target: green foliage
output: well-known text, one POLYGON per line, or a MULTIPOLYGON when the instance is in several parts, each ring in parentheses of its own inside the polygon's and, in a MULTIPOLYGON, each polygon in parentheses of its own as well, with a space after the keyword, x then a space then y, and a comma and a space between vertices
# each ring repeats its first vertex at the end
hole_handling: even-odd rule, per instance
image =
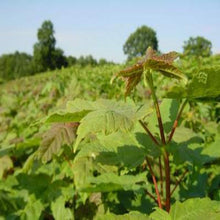
POLYGON ((211 219, 216 220, 219 218, 220 214, 219 202, 215 201, 211 201, 211 200, 207 198, 199 199, 201 198, 197 198, 195 199, 189 199, 182 203, 180 202, 176 202, 172 207, 169 214, 162 210, 158 209, 150 215, 150 218, 154 220, 169 220, 173 219, 178 220, 193 220, 202 219, 200 220, 211 219))
POLYGON ((0 59, 0 78, 1 78, 5 80, 9 80, 21 77, 22 76, 32 75, 34 73, 32 61, 32 56, 25 53, 21 53, 16 51, 14 54, 6 54, 1 56, 0 59))
POLYGON ((203 37, 199 36, 197 37, 190 37, 186 42, 185 40, 183 48, 184 50, 184 54, 188 56, 201 56, 206 57, 211 55, 212 53, 211 49, 212 47, 212 43, 208 40, 203 37))
MULTIPOLYGON (((213 102, 205 103, 199 103, 196 99, 213 101, 219 96, 218 75, 218 57, 214 56, 200 60, 183 58, 172 64, 177 54, 173 52, 159 56, 152 52, 135 66, 125 71, 118 71, 123 67, 114 65, 104 65, 100 67, 85 66, 85 68, 75 65, 69 68, 23 78, 0 85, 0 153, 0 219, 163 219, 219 219, 219 187, 220 181, 219 174, 220 170, 219 161, 220 156, 219 147, 219 104, 213 102), (163 156, 165 151, 169 152, 170 166, 170 181, 171 191, 178 185, 172 195, 170 212, 157 208, 157 202, 150 195, 155 197, 155 189, 146 159, 147 157, 158 184, 159 192, 161 182, 159 166, 159 158, 163 156), (121 93, 123 87, 122 83, 112 85, 108 84, 114 72, 121 72, 120 77, 129 77, 141 74, 137 88, 127 101, 117 101, 123 97, 121 93), (165 148, 161 143, 156 111, 152 107, 151 94, 148 87, 140 81, 143 74, 148 81, 151 73, 158 99, 167 144, 165 148), (191 88, 189 95, 193 96, 183 111, 172 139, 168 145, 168 140, 175 120, 184 100, 180 100, 183 96, 179 95, 173 99, 163 99, 163 95, 178 85, 179 90, 191 88), (198 78, 198 69, 208 73, 206 85, 202 86, 202 79, 198 78), (185 86, 181 81, 171 80, 163 75, 180 79, 185 79, 182 73, 186 73, 188 81, 185 86), (159 145, 145 131, 142 125, 149 129, 159 145), (78 145, 77 150, 73 153, 73 147, 78 145)), ((163 173, 163 179, 165 180, 164 164, 162 159, 163 173)))
POLYGON ((65 205, 65 199, 60 197, 55 201, 53 202, 51 206, 53 217, 56 219, 61 219, 70 220, 74 219, 73 213, 72 212, 70 208, 66 208, 65 205))
POLYGON ((95 60, 92 56, 93 55, 88 55, 86 56, 80 56, 77 60, 77 64, 78 64, 83 67, 87 65, 96 66, 97 64, 96 58, 95 60))
POLYGON ((193 77, 191 81, 188 83, 186 89, 185 87, 175 86, 170 88, 167 94, 167 97, 171 98, 175 98, 182 99, 182 98, 195 99, 198 101, 211 101, 211 100, 215 101, 219 101, 220 97, 220 80, 219 76, 220 72, 220 67, 218 66, 213 66, 211 67, 204 67, 199 69, 195 72, 193 77))
POLYGON ((156 36, 156 32, 151 28, 143 25, 144 26, 138 27, 136 31, 132 33, 126 41, 123 47, 123 50, 126 55, 128 55, 128 59, 131 59, 135 57, 142 56, 144 55, 148 47, 151 47, 156 50, 158 49, 158 41, 156 36))
MULTIPOLYGON (((128 103, 118 102, 102 99, 104 100, 99 100, 94 103, 88 102, 88 104, 82 101, 83 105, 76 106, 80 111, 85 110, 95 110, 90 112, 80 121, 80 125, 77 131, 77 139, 75 145, 75 150, 82 139, 86 137, 90 132, 94 133, 101 132, 105 134, 110 134, 114 132, 121 131, 126 132, 132 129, 134 126, 135 121, 144 117, 148 113, 144 107, 145 106, 137 107, 132 103, 128 103)), ((68 107, 71 112, 75 110, 74 103, 70 103, 74 107, 72 110, 68 104, 68 107)), ((79 101, 78 99, 76 105, 79 101)))
POLYGON ((145 182, 146 177, 146 173, 143 173, 136 176, 131 175, 127 175, 119 176, 113 173, 106 173, 99 176, 94 178, 94 177, 88 179, 90 185, 87 186, 80 190, 90 192, 108 192, 124 190, 127 191, 129 190, 136 191, 140 190, 143 186, 142 185, 136 183, 145 182))
POLYGON ((67 61, 63 54, 63 50, 55 48, 56 40, 54 36, 54 30, 53 25, 51 21, 48 20, 43 22, 42 26, 38 29, 37 38, 38 36, 38 41, 34 46, 34 57, 33 55, 35 68, 37 72, 45 71, 49 69, 53 70, 53 69, 57 68, 61 68, 63 66, 67 66, 67 61))
POLYGON ((77 58, 72 56, 68 56, 67 59, 68 65, 69 67, 75 65, 77 62, 77 58))
POLYGON ((150 218, 143 214, 136 212, 131 212, 128 214, 120 215, 110 214, 104 215, 100 215, 95 218, 95 220, 122 220, 126 219, 127 220, 149 220, 150 218))

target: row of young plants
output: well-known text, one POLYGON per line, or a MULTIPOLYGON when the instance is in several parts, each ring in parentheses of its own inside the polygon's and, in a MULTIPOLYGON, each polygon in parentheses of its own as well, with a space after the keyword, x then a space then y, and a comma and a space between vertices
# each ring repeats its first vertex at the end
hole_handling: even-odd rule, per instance
MULTIPOLYGON (((59 84, 63 84, 63 93, 61 87, 56 90, 61 93, 52 102, 52 107, 35 119, 31 118, 28 124, 24 124, 25 129, 17 134, 16 139, 25 134, 28 129, 34 129, 21 142, 7 144, 9 139, 3 138, 1 152, 1 164, 9 164, 2 170, 1 192, 0 201, 3 207, 0 213, 3 218, 50 219, 53 215, 55 219, 185 219, 218 219, 220 214, 219 203, 219 186, 220 182, 219 173, 220 168, 219 163, 220 152, 219 147, 219 109, 220 81, 219 76, 220 68, 213 59, 197 61, 179 59, 174 66, 173 61, 177 58, 177 54, 173 52, 159 56, 149 48, 145 57, 131 67, 118 71, 121 67, 111 66, 102 68, 78 70, 61 76, 59 84), (121 88, 121 82, 114 80, 110 87, 109 82, 111 72, 117 72, 116 77, 121 77, 126 83, 126 102, 122 99, 121 88), (82 96, 86 99, 76 98, 82 96), (66 104, 65 108, 61 107, 66 104)), ((46 104, 48 100, 48 93, 53 86, 46 84, 49 88, 40 89, 40 97, 45 90, 46 104)), ((13 110, 9 113, 3 112, 3 121, 6 115, 16 118, 19 111, 13 117, 13 110)), ((16 121, 16 126, 20 129, 20 121, 16 121)), ((50 83, 56 83, 57 76, 50 83)), ((27 98, 30 104, 34 100, 27 98)), ((29 85, 34 85, 34 79, 29 85)), ((21 101, 19 108, 24 105, 21 101)))

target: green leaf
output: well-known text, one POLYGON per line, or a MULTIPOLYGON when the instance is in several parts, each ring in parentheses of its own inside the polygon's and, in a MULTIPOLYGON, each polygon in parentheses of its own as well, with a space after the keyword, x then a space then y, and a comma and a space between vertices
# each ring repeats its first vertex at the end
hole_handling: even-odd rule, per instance
POLYGON ((98 103, 87 100, 77 98, 72 101, 68 101, 66 105, 66 108, 67 112, 75 113, 75 112, 92 111, 97 109, 102 106, 97 105, 97 104, 98 103))
POLYGON ((52 123, 57 122, 55 123, 62 122, 60 123, 71 122, 78 122, 90 112, 91 111, 85 110, 78 112, 72 112, 55 113, 47 117, 46 121, 44 122, 48 123, 52 123))
POLYGON ((32 154, 31 154, 25 162, 22 169, 22 172, 27 173, 28 173, 29 170, 31 170, 33 164, 35 159, 36 159, 36 152, 32 154))
POLYGON ((74 183, 76 187, 77 190, 81 187, 85 185, 88 181, 88 178, 93 175, 93 166, 91 158, 85 157, 75 158, 73 165, 74 169, 72 169, 74 177, 74 183))
POLYGON ((212 201, 208 198, 196 198, 192 199, 189 199, 182 203, 178 201, 171 207, 170 214, 171 218, 177 220, 208 220, 206 219, 218 220, 220 217, 220 202, 218 201, 212 201))
POLYGON ((44 207, 40 200, 35 201, 32 199, 34 201, 29 201, 25 207, 24 210, 21 210, 19 211, 20 217, 21 220, 27 220, 31 219, 36 220, 40 219, 41 213, 43 211, 44 207))
POLYGON ((146 215, 136 211, 134 211, 127 214, 121 215, 116 215, 111 213, 103 215, 99 215, 94 219, 97 220, 150 220, 150 218, 146 215))
POLYGON ((10 157, 6 155, 7 156, 0 157, 0 180, 1 180, 5 172, 12 168, 13 168, 13 163, 10 157))
POLYGON ((41 144, 38 150, 38 157, 42 159, 43 162, 46 162, 52 159, 53 154, 57 154, 60 149, 64 144, 71 145, 75 139, 76 135, 76 128, 75 123, 56 123, 58 124, 53 124, 50 130, 46 132, 43 136, 43 139, 41 144))
POLYGON ((135 129, 135 134, 129 133, 118 132, 107 136, 99 135, 98 140, 88 144, 83 145, 79 153, 77 154, 76 159, 82 157, 89 157, 94 158, 96 162, 104 165, 119 166, 128 167, 129 169, 134 168, 143 163, 145 156, 147 155, 151 156, 155 158, 160 155, 160 148, 156 146, 149 137, 149 136, 138 130, 141 128, 135 129))
POLYGON ((165 211, 161 209, 156 207, 154 212, 150 214, 150 219, 155 220, 172 220, 171 216, 165 211))
POLYGON ((208 219, 213 220, 218 220, 220 217, 220 202, 218 201, 213 201, 208 198, 192 198, 194 199, 189 199, 185 201, 182 203, 178 201, 172 206, 169 214, 161 209, 157 208, 156 211, 151 214, 150 217, 153 220, 206 220, 208 219))
POLYGON ((113 173, 106 173, 101 175, 97 177, 92 177, 88 179, 88 182, 91 184, 81 189, 82 191, 91 192, 108 192, 122 190, 126 190, 124 191, 130 190, 134 191, 144 187, 139 184, 136 183, 144 182, 146 185, 146 172, 144 172, 135 176, 131 175, 127 175, 119 176, 113 173))
POLYGON ((127 132, 133 129, 135 123, 140 119, 149 114, 153 109, 149 109, 148 111, 144 112, 142 107, 136 107, 133 103, 129 103, 119 102, 112 100, 105 100, 103 99, 96 102, 100 108, 87 114, 80 122, 80 125, 77 131, 77 139, 74 148, 75 150, 82 139, 86 137, 90 133, 97 133, 101 132, 107 135, 118 131, 127 132))
POLYGON ((174 162, 175 164, 179 164, 188 163, 200 166, 210 160, 210 158, 205 155, 203 155, 201 154, 203 147, 204 146, 201 146, 197 143, 192 143, 190 142, 194 140, 188 140, 190 141, 179 144, 176 145, 174 144, 169 145, 169 152, 171 152, 174 156, 174 162))
POLYGON ((74 218, 73 214, 70 208, 66 208, 65 206, 65 202, 64 198, 60 197, 57 199, 53 202, 52 201, 51 208, 53 216, 55 219, 56 220, 61 220, 59 219, 68 220, 73 220, 74 218))
POLYGON ((5 147, 0 149, 0 157, 2 157, 11 153, 15 148, 14 146, 9 146, 11 147, 5 147))
POLYGON ((211 143, 207 146, 205 146, 202 152, 202 155, 206 155, 209 156, 209 160, 206 162, 209 162, 213 160, 219 159, 220 157, 220 136, 218 133, 217 136, 214 142, 211 143))
POLYGON ((211 99, 220 98, 220 76, 219 78, 220 72, 220 66, 216 66, 218 67, 211 67, 203 68, 199 69, 192 80, 187 89, 187 97, 190 99, 200 98, 211 99))
POLYGON ((198 101, 219 101, 220 99, 220 76, 219 78, 220 72, 220 66, 214 66, 210 67, 203 67, 199 69, 198 69, 190 83, 185 87, 181 87, 177 86, 171 87, 169 91, 167 92, 166 97, 171 98, 181 99, 184 98, 191 99, 195 99, 198 101))

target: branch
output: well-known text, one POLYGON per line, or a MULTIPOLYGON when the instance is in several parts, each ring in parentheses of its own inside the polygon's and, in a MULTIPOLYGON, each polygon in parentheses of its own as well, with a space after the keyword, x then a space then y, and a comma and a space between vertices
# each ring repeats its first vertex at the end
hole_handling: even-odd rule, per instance
POLYGON ((168 143, 171 141, 175 131, 178 125, 178 122, 180 118, 185 106, 187 102, 187 100, 185 100, 181 107, 177 116, 173 124, 173 126, 167 142, 168 143))
POLYGON ((172 196, 172 195, 180 183, 181 183, 188 171, 189 170, 185 170, 185 171, 180 178, 176 183, 176 184, 172 191, 171 190, 170 196, 172 196))
POLYGON ((157 204, 157 199, 154 197, 156 196, 154 196, 149 192, 146 190, 145 191, 147 195, 149 195, 157 204))
POLYGON ((147 157, 146 158, 147 164, 149 168, 149 170, 151 174, 155 189, 157 197, 157 201, 159 208, 163 209, 162 208, 161 200, 160 196, 157 183, 156 178, 154 174, 149 161, 147 157))
POLYGON ((164 158, 165 172, 166 188, 166 211, 169 212, 170 208, 170 172, 169 157, 169 153, 167 152, 165 152, 164 158))
POLYGON ((160 145, 156 138, 154 136, 147 127, 145 123, 143 121, 139 120, 140 123, 144 129, 148 134, 156 145, 160 145))
POLYGON ((161 194, 162 198, 163 196, 163 176, 162 169, 163 169, 161 161, 161 157, 159 157, 159 168, 160 176, 160 180, 161 194))
POLYGON ((150 72, 146 78, 148 84, 151 90, 152 94, 153 101, 157 116, 158 124, 160 132, 161 140, 163 145, 167 144, 166 143, 164 133, 164 131, 161 115, 158 101, 154 87, 152 76, 152 75, 150 72))

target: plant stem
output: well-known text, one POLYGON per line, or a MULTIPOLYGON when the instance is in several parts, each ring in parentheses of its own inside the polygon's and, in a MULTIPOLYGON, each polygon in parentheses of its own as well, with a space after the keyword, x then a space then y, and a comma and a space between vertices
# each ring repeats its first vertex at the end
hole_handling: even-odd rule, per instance
POLYGON ((153 83, 152 74, 149 72, 146 77, 147 81, 148 84, 150 88, 152 93, 152 97, 153 99, 154 105, 156 112, 158 123, 159 128, 160 132, 160 135, 162 143, 164 146, 166 143, 164 133, 163 125, 161 115, 158 101, 154 87, 153 83))
POLYGON ((151 138, 155 144, 159 146, 160 145, 156 138, 154 136, 147 127, 145 123, 143 121, 139 120, 140 123, 144 129, 151 138))
POLYGON ((147 195, 149 195, 157 204, 157 199, 154 197, 156 196, 154 196, 149 192, 146 190, 145 191, 147 195))
POLYGON ((180 108, 179 113, 178 113, 176 118, 173 124, 173 126, 167 142, 168 143, 171 141, 176 129, 178 125, 178 122, 180 118, 185 106, 186 106, 187 100, 185 100, 180 108))
POLYGON ((187 173, 188 173, 188 170, 185 170, 185 171, 180 178, 176 183, 175 187, 173 188, 170 194, 170 197, 172 195, 178 186, 182 181, 187 173))
POLYGON ((166 186, 166 211, 169 212, 170 208, 170 173, 169 158, 169 153, 167 152, 165 152, 164 158, 165 170, 166 186))
POLYGON ((156 178, 154 174, 151 166, 149 161, 147 157, 146 158, 147 164, 150 172, 151 174, 155 189, 157 197, 157 201, 159 208, 163 209, 162 208, 161 200, 160 193, 159 192, 157 183, 156 178))
MULTIPOLYGON (((160 132, 161 141, 164 147, 165 147, 166 143, 164 132, 164 130, 161 115, 158 101, 154 88, 153 81, 151 73, 147 73, 149 74, 146 76, 148 84, 152 92, 152 96, 156 112, 158 121, 158 124, 160 132)), ((170 208, 170 172, 169 157, 169 153, 168 153, 165 148, 164 157, 165 172, 166 186, 166 211, 169 212, 170 208)))
POLYGON ((162 169, 163 167, 162 166, 161 157, 159 157, 159 166, 160 176, 160 180, 161 194, 162 199, 163 197, 163 176, 162 169))
MULTIPOLYGON (((159 146, 160 145, 156 138, 154 136, 151 132, 147 127, 147 126, 143 121, 139 120, 140 123, 144 129, 151 138, 155 144, 159 146)), ((159 162, 160 176, 160 180, 161 192, 161 196, 163 196, 163 177, 162 170, 161 157, 159 157, 159 162)), ((152 199, 152 195, 147 194, 151 197, 152 199)), ((154 199, 157 201, 155 198, 154 199)))

